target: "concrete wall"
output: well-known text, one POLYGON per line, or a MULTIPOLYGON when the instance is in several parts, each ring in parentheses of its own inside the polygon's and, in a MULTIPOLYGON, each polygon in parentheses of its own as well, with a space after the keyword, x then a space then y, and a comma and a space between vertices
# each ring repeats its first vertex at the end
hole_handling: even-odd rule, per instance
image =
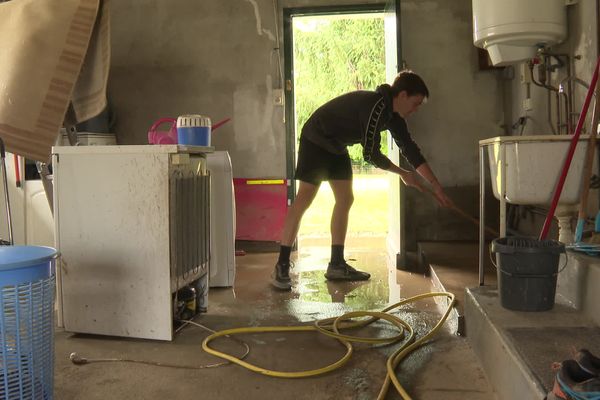
MULTIPOLYGON (((479 70, 477 51, 472 42, 472 20, 471 1, 439 1, 402 1, 403 43, 404 57, 409 67, 421 74, 426 81, 431 92, 430 101, 408 120, 409 128, 440 181, 457 205, 473 216, 478 216, 479 193, 478 144, 480 139, 502 135, 503 112, 500 77, 502 72, 495 70, 479 70)), ((430 240, 475 240, 478 236, 477 227, 448 210, 441 209, 428 197, 409 189, 406 194, 407 250, 415 247, 417 241, 430 240)), ((488 207, 489 214, 494 216, 493 207, 488 207)))
POLYGON ((213 134, 213 145, 219 150, 229 150, 233 159, 234 176, 239 177, 283 177, 285 173, 285 139, 282 107, 273 105, 272 90, 279 86, 277 54, 275 50, 275 14, 271 0, 206 0, 202 1, 182 0, 171 1, 159 0, 141 2, 126 0, 112 3, 112 66, 110 80, 110 98, 114 103, 117 115, 117 131, 119 142, 124 144, 145 143, 147 130, 154 120, 166 116, 175 116, 186 113, 201 113, 210 116, 214 122, 232 116, 232 120, 213 134))
MULTIPOLYGON (((382 3, 377 1, 321 0, 278 0, 279 9, 274 13, 273 0, 178 0, 174 1, 158 0, 139 2, 123 0, 112 4, 112 66, 109 87, 117 118, 116 128, 119 142, 124 144, 145 143, 147 128, 158 118, 186 113, 204 113, 215 121, 231 116, 234 120, 214 133, 213 142, 217 150, 226 149, 231 153, 235 177, 285 177, 285 130, 282 107, 273 104, 273 90, 281 87, 277 59, 275 14, 282 40, 282 8, 344 4, 382 3)), ((497 71, 479 71, 476 50, 472 43, 471 0, 407 0, 402 2, 402 21, 404 57, 409 67, 423 76, 431 91, 431 99, 409 122, 409 127, 435 172, 459 205, 476 217, 478 205, 478 140, 501 134, 503 120, 501 89, 497 71)), ((409 189, 407 196, 407 237, 413 248, 417 240, 444 239, 473 239, 477 237, 475 228, 449 211, 439 210, 430 198, 409 189)))
MULTIPOLYGON (((286 176, 284 108, 273 104, 273 90, 282 87, 277 59, 275 14, 282 42, 282 8, 335 4, 335 1, 279 1, 280 9, 275 12, 273 0, 178 0, 174 1, 156 0, 142 2, 125 0, 111 3, 112 33, 112 66, 110 74, 110 96, 117 114, 117 132, 119 144, 145 144, 147 131, 155 119, 166 116, 176 116, 185 113, 201 113, 210 116, 214 122, 231 116, 233 120, 216 131, 211 141, 217 150, 228 150, 232 158, 234 176, 247 178, 262 177, 282 178, 286 176)), ((372 0, 353 3, 374 3, 372 0)), ((342 4, 350 4, 354 2, 345 0, 342 4)))

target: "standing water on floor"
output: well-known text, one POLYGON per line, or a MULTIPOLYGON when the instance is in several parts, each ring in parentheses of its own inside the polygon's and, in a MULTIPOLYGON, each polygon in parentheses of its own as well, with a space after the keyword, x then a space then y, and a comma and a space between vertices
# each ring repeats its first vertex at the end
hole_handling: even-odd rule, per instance
MULTIPOLYGON (((380 345, 356 344, 354 353, 348 363, 339 369, 317 377, 301 379, 280 379, 250 372, 236 365, 193 371, 144 365, 134 368, 124 363, 102 363, 80 367, 71 364, 67 356, 73 351, 90 358, 101 357, 131 358, 197 366, 222 361, 202 351, 201 344, 208 332, 196 326, 188 326, 180 331, 173 342, 140 341, 70 334, 58 331, 56 341, 56 396, 62 400, 117 398, 145 399, 156 398, 196 398, 199 393, 198 381, 202 380, 201 397, 212 398, 255 400, 274 397, 304 400, 331 399, 348 399, 363 400, 376 398, 386 373, 385 361, 398 345, 380 345)), ((236 258, 237 270, 235 288, 211 289, 208 312, 195 319, 198 323, 215 330, 252 326, 277 326, 310 325, 314 320, 339 315, 351 310, 379 310, 404 298, 431 291, 428 277, 396 270, 395 265, 388 263, 385 251, 366 248, 352 242, 345 255, 350 263, 372 274, 369 282, 328 284, 323 275, 329 258, 329 246, 305 245, 294 255, 295 267, 291 272, 295 287, 290 293, 272 290, 269 281, 278 254, 251 254, 236 258)), ((446 328, 433 341, 414 352, 398 366, 397 375, 414 399, 422 400, 445 399, 490 400, 494 397, 469 346, 464 339, 448 333, 446 328)), ((238 335, 252 348, 247 361, 266 368, 283 371, 302 371, 321 367, 340 359, 345 349, 338 341, 314 332, 279 333, 238 335)), ((397 315, 412 325, 419 336, 430 329, 440 317, 439 308, 430 300, 402 307, 397 315)), ((398 332, 386 322, 377 322, 368 327, 347 332, 368 337, 388 337, 398 332)), ((239 357, 245 351, 238 343, 223 338, 214 346, 239 357)), ((398 394, 390 393, 386 399, 399 399, 398 394)))
MULTIPOLYGON (((302 322, 335 316, 354 310, 368 310, 377 311, 397 302, 404 298, 429 291, 429 283, 422 275, 403 272, 399 273, 389 260, 383 249, 384 243, 374 241, 368 242, 373 247, 352 248, 347 250, 346 259, 350 265, 370 273, 372 278, 368 281, 354 282, 331 282, 325 279, 323 275, 329 261, 330 253, 329 247, 314 245, 305 246, 300 248, 297 260, 293 271, 295 286, 287 302, 288 312, 302 322)), ((423 301, 425 308, 434 301, 423 301)))

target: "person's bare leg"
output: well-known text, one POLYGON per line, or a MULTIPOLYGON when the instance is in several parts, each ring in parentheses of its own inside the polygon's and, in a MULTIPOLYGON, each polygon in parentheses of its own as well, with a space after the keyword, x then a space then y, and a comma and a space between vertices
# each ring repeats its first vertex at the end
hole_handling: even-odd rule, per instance
POLYGON ((313 201, 318 191, 319 186, 304 181, 300 181, 299 188, 295 199, 288 211, 286 217, 282 236, 281 245, 286 246, 291 246, 296 238, 302 217, 313 201))
POLYGON ((318 192, 319 186, 304 181, 300 181, 298 191, 294 201, 288 210, 285 220, 281 243, 279 258, 273 274, 272 285, 278 289, 287 290, 291 290, 291 281, 289 275, 290 259, 291 247, 295 240, 299 229, 301 220, 305 212, 311 204, 318 192))
POLYGON ((354 200, 352 184, 352 180, 329 180, 335 199, 335 205, 332 213, 331 226, 330 224, 332 243, 331 260, 325 275, 328 280, 345 280, 350 281, 367 280, 370 278, 370 274, 356 270, 347 264, 344 259, 344 246, 348 225, 349 213, 354 200))
POLYGON ((352 180, 331 180, 329 183, 333 192, 335 200, 335 204, 333 209, 330 227, 331 231, 332 245, 344 245, 347 232, 349 213, 354 200, 352 184, 352 180))

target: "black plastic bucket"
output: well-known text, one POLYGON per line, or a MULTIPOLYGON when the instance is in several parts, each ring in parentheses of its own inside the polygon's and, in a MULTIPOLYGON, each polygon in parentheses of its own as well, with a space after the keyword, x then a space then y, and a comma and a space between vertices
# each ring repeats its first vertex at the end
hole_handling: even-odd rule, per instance
POLYGON ((531 238, 515 237, 496 238, 492 243, 492 250, 496 255, 496 262, 498 281, 498 286, 501 304, 505 308, 518 311, 546 311, 552 309, 554 305, 560 255, 565 252, 565 245, 555 240, 539 240, 531 238))

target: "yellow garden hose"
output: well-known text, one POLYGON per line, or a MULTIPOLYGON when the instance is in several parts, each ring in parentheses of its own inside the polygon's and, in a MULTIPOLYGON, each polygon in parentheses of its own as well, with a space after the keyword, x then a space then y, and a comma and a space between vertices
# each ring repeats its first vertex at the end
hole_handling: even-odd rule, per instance
POLYGON ((387 359, 387 375, 378 396, 378 400, 384 399, 391 382, 403 399, 411 399, 396 377, 395 368, 410 352, 423 345, 439 330, 450 314, 455 301, 454 294, 447 292, 432 292, 411 297, 389 306, 378 312, 364 311, 357 311, 346 313, 341 316, 316 321, 314 326, 266 327, 249 327, 229 329, 213 333, 203 341, 202 348, 207 352, 258 373, 269 376, 283 378, 303 378, 327 373, 344 365, 350 358, 353 352, 352 342, 358 342, 374 344, 389 344, 406 339, 402 346, 387 359), (271 370, 249 363, 229 354, 218 351, 208 346, 211 341, 220 337, 231 335, 253 333, 294 332, 306 332, 309 331, 316 331, 336 339, 346 347, 346 353, 341 359, 327 366, 311 370, 292 372, 284 372, 271 370), (448 305, 445 312, 438 322, 427 334, 415 341, 414 329, 405 321, 388 312, 403 305, 432 297, 444 297, 448 299, 448 305), (380 319, 386 320, 398 328, 400 333, 394 336, 383 338, 371 338, 352 336, 341 334, 340 330, 366 326, 380 319), (370 317, 370 318, 357 321, 351 319, 361 317, 370 317), (408 337, 404 334, 408 331, 408 337))

